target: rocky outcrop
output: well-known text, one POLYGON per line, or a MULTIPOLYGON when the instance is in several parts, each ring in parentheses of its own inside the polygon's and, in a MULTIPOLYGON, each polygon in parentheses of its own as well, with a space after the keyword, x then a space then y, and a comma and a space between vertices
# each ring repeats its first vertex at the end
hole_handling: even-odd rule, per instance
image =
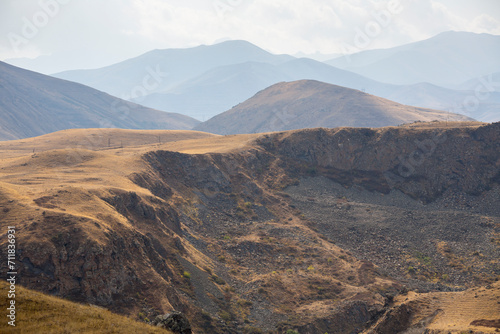
POLYGON ((411 307, 407 304, 403 304, 397 307, 389 309, 378 321, 378 323, 366 334, 386 334, 401 333, 408 329, 411 321, 412 313, 411 307))
POLYGON ((325 318, 318 319, 311 323, 304 326, 298 327, 298 332, 302 334, 330 333, 335 334, 359 333, 368 325, 366 324, 374 320, 381 310, 366 303, 361 301, 353 301, 344 303, 332 311, 331 315, 325 318))
POLYGON ((366 189, 386 193, 395 188, 423 202, 431 202, 449 189, 470 194, 480 194, 491 189, 492 185, 500 182, 500 122, 475 128, 426 128, 417 130, 405 127, 396 127, 380 129, 356 128, 316 129, 288 132, 263 136, 258 141, 268 152, 280 157, 283 161, 282 165, 289 173, 296 169, 325 176, 347 186, 358 185, 366 189))
POLYGON ((180 312, 175 311, 170 313, 162 315, 157 316, 152 323, 154 325, 161 328, 167 329, 171 331, 176 334, 192 334, 191 326, 188 319, 180 312))

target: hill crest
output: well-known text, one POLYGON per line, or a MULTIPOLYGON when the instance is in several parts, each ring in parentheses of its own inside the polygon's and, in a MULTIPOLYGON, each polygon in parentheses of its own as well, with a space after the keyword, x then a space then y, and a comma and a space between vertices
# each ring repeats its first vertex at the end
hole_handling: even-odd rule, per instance
POLYGON ((413 107, 404 105, 356 90, 313 80, 301 80, 289 82, 282 82, 271 86, 259 92, 251 98, 227 111, 207 121, 196 126, 195 130, 221 134, 253 133, 290 130, 305 128, 326 127, 331 128, 343 126, 358 127, 376 127, 391 126, 418 121, 446 120, 455 121, 463 121, 472 120, 465 116, 436 110, 413 107))

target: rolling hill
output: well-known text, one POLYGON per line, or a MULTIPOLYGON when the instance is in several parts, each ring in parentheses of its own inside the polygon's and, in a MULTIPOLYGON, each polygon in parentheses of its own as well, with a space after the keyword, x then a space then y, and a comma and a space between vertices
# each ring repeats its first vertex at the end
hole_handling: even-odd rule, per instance
POLYGON ((169 113, 148 108, 119 99, 86 86, 25 70, 0 62, 0 140, 9 140, 36 136, 60 130, 74 128, 88 128, 110 127, 135 129, 190 129, 199 122, 185 115, 169 113))
POLYGON ((395 125, 417 121, 448 120, 453 121, 468 120, 466 116, 440 111, 406 106, 359 91, 347 88, 310 80, 278 83, 258 93, 253 97, 229 110, 195 127, 196 130, 220 134, 230 134, 253 133, 299 129, 303 128, 348 126, 355 127, 379 127, 395 125))
POLYGON ((458 83, 495 72, 500 71, 500 36, 495 35, 448 31, 440 34, 429 39, 388 49, 370 50, 360 52, 344 57, 339 57, 326 62, 330 65, 351 71, 381 82, 403 85, 425 82, 447 87, 452 87, 458 83))

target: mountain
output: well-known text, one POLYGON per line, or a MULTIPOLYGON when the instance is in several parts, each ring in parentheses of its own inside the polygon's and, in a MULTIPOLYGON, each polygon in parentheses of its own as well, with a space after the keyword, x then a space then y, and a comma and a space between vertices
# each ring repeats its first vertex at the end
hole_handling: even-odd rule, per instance
POLYGON ((292 81, 305 79, 316 80, 359 90, 404 104, 418 107, 449 111, 463 114, 469 117, 483 121, 492 122, 500 120, 500 95, 496 93, 487 94, 490 86, 480 85, 479 99, 477 99, 475 90, 477 86, 457 87, 461 90, 448 89, 427 83, 408 85, 394 85, 381 83, 367 78, 355 73, 344 70, 310 59, 304 58, 290 60, 276 65, 265 63, 250 62, 218 67, 206 72, 201 75, 185 81, 166 93, 157 92, 135 100, 137 102, 159 110, 174 111, 186 114, 197 119, 205 120, 218 114, 253 96, 257 92, 273 84, 284 81, 292 81), (474 103, 473 109, 469 106, 472 98, 474 103))
POLYGON ((9 140, 36 136, 60 130, 72 128, 108 128, 113 127, 131 129, 190 129, 199 122, 184 115, 162 112, 119 99, 89 87, 22 69, 0 62, 0 140, 9 140))
POLYGON ((429 83, 422 83, 410 85, 394 86, 392 90, 385 91, 379 95, 388 99, 409 105, 441 110, 460 114, 485 122, 495 122, 500 121, 500 92, 496 92, 493 88, 490 92, 490 85, 483 85, 484 81, 476 81, 476 85, 470 85, 470 90, 457 90, 440 87, 429 83))
MULTIPOLYGON (((431 84, 424 86, 386 84, 355 73, 306 58, 299 59, 285 55, 273 55, 247 42, 241 41, 229 41, 215 45, 184 49, 155 50, 138 57, 100 69, 72 71, 56 74, 56 76, 81 83, 148 107, 169 112, 178 112, 200 120, 206 120, 253 96, 259 91, 279 82, 307 79, 316 80, 360 90, 404 104, 425 108, 440 109, 460 113, 479 120, 491 122, 500 120, 500 96, 493 94, 475 101, 473 109, 466 105, 476 94, 474 90, 456 87, 460 90, 454 91, 431 84)), ((478 54, 476 58, 487 57, 480 48, 469 51, 478 54)), ((485 36, 472 34, 469 39, 478 40, 485 36)), ((384 55, 395 51, 391 50, 378 50, 384 55)), ((448 58, 454 54, 444 53, 448 58)), ((470 45, 481 44, 476 41, 470 45)))
POLYGON ((344 126, 357 127, 381 127, 421 121, 443 120, 458 121, 471 120, 464 116, 435 110, 419 108, 403 105, 356 90, 312 80, 301 80, 299 81, 278 83, 258 93, 253 97, 225 112, 195 127, 196 130, 220 134, 230 134, 253 133, 299 129, 303 128, 326 127, 331 128, 344 126))
POLYGON ((215 45, 207 46, 201 46, 185 49, 177 49, 155 50, 134 58, 109 66, 92 70, 75 70, 54 74, 55 77, 81 83, 125 99, 141 97, 147 94, 166 91, 188 79, 200 75, 213 68, 225 65, 229 65, 252 61, 277 64, 294 58, 286 55, 274 55, 248 42, 235 40, 223 42, 215 45))
POLYGON ((364 51, 343 57, 339 57, 326 62, 330 65, 351 71, 381 82, 403 85, 426 82, 441 86, 452 87, 458 83, 495 72, 500 71, 500 35, 478 34, 467 32, 458 32, 448 31, 429 39, 389 49, 371 50, 364 51))
MULTIPOLYGON (((222 136, 192 132, 103 129, 67 130, 33 138, 0 143, 0 226, 6 235, 9 226, 15 226, 17 285, 53 295, 49 301, 33 294, 24 300, 25 289, 18 290, 20 332, 37 333, 42 330, 22 330, 25 323, 30 329, 46 323, 45 310, 58 310, 54 326, 63 326, 70 316, 64 309, 74 310, 76 326, 99 326, 111 318, 103 308, 146 322, 176 309, 188 318, 195 334, 278 333, 344 334, 360 333, 376 325, 376 333, 407 332, 493 332, 500 315, 498 310, 500 242, 500 164, 500 124, 430 122, 376 129, 360 128, 310 129, 262 134, 222 136), (54 300, 54 296, 93 305, 95 317, 84 322, 79 312, 92 311, 54 300), (123 145, 109 147, 102 138, 124 139, 123 145), (84 149, 90 137, 98 144, 84 149), (161 134, 161 145, 154 139, 161 134)), ((7 261, 1 261, 0 278, 5 282, 7 261)), ((121 325, 100 332, 129 332, 121 325)), ((2 237, 0 247, 7 250, 10 238, 2 237)), ((68 327, 65 332, 82 332, 76 327, 68 327)), ((130 324, 130 331, 147 332, 130 324)))
POLYGON ((143 97, 131 100, 150 107, 171 112, 178 112, 200 120, 206 120, 250 97, 260 90, 277 82, 291 79, 274 65, 268 63, 250 62, 244 63, 217 67, 191 79, 181 83, 167 92, 155 92, 143 97))
POLYGON ((267 63, 249 62, 218 67, 206 72, 201 75, 185 81, 167 93, 154 93, 133 101, 161 110, 182 112, 198 119, 208 119, 253 96, 257 92, 279 82, 306 79, 316 80, 356 89, 365 89, 369 91, 384 92, 392 91, 390 85, 381 84, 373 80, 365 78, 354 73, 339 69, 311 59, 303 58, 299 59, 293 59, 276 65, 267 63))
POLYGON ((485 94, 495 92, 500 92, 500 72, 493 73, 468 80, 467 81, 455 86, 456 89, 466 90, 470 91, 474 91, 478 89, 480 93, 485 94))

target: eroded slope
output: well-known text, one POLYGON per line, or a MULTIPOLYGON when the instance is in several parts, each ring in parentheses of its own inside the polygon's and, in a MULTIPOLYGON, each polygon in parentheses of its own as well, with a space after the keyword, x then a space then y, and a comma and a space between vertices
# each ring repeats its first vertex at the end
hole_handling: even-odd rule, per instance
MULTIPOLYGON (((2 161, 0 168, 0 210, 2 225, 14 225, 18 228, 21 284, 67 298, 98 304, 142 319, 174 309, 187 313, 197 331, 211 333, 250 333, 258 328, 278 332, 296 328, 301 333, 335 333, 360 332, 382 316, 396 294, 411 280, 420 288, 435 289, 435 283, 448 289, 494 280, 498 274, 492 262, 498 259, 498 215, 496 209, 499 176, 499 125, 432 124, 428 126, 373 129, 317 129, 250 136, 228 136, 173 142, 94 150, 69 148, 28 154, 17 153, 2 161), (449 263, 442 262, 450 277, 434 283, 419 266, 415 266, 416 274, 407 278, 404 272, 388 270, 383 263, 336 237, 345 232, 340 223, 361 231, 380 225, 379 212, 389 217, 385 222, 409 222, 417 228, 428 212, 446 211, 436 215, 436 222, 453 218, 445 223, 452 227, 470 224, 471 235, 479 232, 479 239, 465 237, 455 240, 465 250, 481 243, 480 256, 475 256, 481 270, 462 274, 449 263), (312 175, 319 181, 321 176, 343 191, 346 199, 312 184, 315 192, 302 207, 303 195, 298 192, 295 199, 291 185, 306 191, 312 175), (316 205, 332 207, 330 220, 312 216, 307 208, 316 205), (418 210, 426 214, 409 219, 405 214, 418 210), (419 163, 404 169, 405 161, 415 161, 420 156, 419 163), (487 248, 481 237, 491 235, 487 248), (392 197, 395 191, 405 195, 397 198, 392 197), (446 204, 454 210, 441 209, 446 204), (415 207, 405 208, 407 202, 415 207)), ((371 254, 397 250, 389 240, 374 241, 379 235, 361 234, 357 236, 361 245, 372 243, 371 254)), ((458 256, 454 244, 438 238, 437 247, 458 256)))

